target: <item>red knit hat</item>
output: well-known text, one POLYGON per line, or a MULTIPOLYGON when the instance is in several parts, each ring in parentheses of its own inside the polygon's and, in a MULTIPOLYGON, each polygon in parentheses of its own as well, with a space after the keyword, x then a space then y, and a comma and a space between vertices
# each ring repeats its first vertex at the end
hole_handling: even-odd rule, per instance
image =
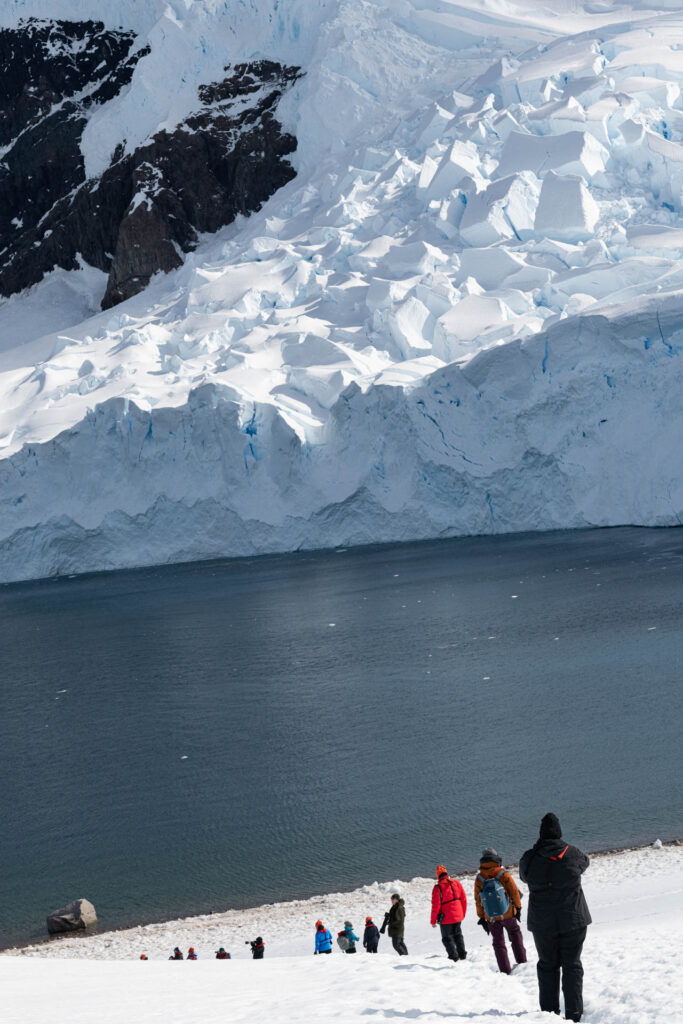
POLYGON ((366 924, 372 922, 372 918, 371 916, 367 916, 365 920, 366 924))
POLYGON ((317 920, 316 923, 316 928, 321 927, 323 927, 323 923, 321 920, 317 920))
POLYGON ((442 875, 447 875, 448 873, 444 865, 439 865, 436 869, 436 876, 438 880, 442 875))

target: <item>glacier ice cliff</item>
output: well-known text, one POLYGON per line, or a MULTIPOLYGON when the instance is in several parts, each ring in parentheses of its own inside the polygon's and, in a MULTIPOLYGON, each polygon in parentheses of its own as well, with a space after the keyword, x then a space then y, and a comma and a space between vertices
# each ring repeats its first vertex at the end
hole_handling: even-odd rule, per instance
MULTIPOLYGON (((161 132, 185 132, 197 100, 228 65, 294 68, 276 104, 283 131, 297 140, 292 177, 258 210, 174 250, 173 267, 113 309, 100 311, 105 275, 80 252, 73 270, 45 268, 40 282, 0 303, 0 580, 173 561, 438 536, 622 524, 679 525, 683 512, 681 349, 683 345, 683 13, 657 1, 585 6, 515 0, 502 11, 473 0, 315 0, 157 3, 121 0, 108 11, 107 32, 137 33, 137 58, 127 85, 89 113, 79 141, 85 174, 102 175, 113 150, 132 155, 161 132)), ((0 13, 0 26, 47 15, 47 0, 28 0, 0 13)), ((96 0, 58 0, 59 18, 92 19, 96 0)))

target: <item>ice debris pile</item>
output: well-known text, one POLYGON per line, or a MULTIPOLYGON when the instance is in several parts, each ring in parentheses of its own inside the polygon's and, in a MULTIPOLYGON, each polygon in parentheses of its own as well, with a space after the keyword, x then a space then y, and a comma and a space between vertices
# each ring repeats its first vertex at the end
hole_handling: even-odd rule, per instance
MULTIPOLYGON (((92 282, 92 310, 102 283, 88 268, 44 282, 0 306, 1 565, 4 579, 170 560, 465 533, 629 523, 676 525, 683 512, 683 467, 677 436, 681 421, 683 274, 683 12, 654 3, 507 4, 505 15, 489 4, 426 0, 307 0, 308 21, 295 0, 286 21, 269 19, 268 57, 298 65, 305 74, 281 105, 285 126, 298 138, 297 176, 253 216, 206 238, 178 271, 156 278, 142 295, 82 323, 84 280, 92 282), (51 325, 42 298, 52 289, 60 294, 51 325)), ((232 59, 248 59, 264 50, 254 32, 278 6, 275 0, 251 0, 242 37, 215 0, 171 7, 186 22, 183 46, 208 28, 232 59)), ((98 125, 125 119, 168 56, 156 21, 149 55, 139 60, 129 91, 98 125)), ((62 0, 63 17, 89 0, 62 0)), ((192 54, 195 77, 214 72, 192 54)))

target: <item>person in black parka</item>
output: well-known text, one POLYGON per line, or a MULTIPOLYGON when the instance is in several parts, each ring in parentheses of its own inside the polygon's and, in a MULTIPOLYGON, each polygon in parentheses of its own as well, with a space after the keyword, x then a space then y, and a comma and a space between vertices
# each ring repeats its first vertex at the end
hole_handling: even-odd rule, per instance
POLYGON ((365 929, 364 931, 363 944, 367 953, 377 954, 380 932, 370 917, 366 917, 365 929))
POLYGON ((581 884, 581 876, 590 864, 588 856, 575 847, 564 843, 559 819, 550 812, 542 819, 538 842, 520 858, 520 879, 528 885, 530 895, 527 925, 533 935, 539 959, 537 966, 540 1010, 556 1014, 560 1013, 560 978, 565 1001, 565 1020, 580 1022, 583 1011, 583 972, 581 952, 591 918, 581 884))

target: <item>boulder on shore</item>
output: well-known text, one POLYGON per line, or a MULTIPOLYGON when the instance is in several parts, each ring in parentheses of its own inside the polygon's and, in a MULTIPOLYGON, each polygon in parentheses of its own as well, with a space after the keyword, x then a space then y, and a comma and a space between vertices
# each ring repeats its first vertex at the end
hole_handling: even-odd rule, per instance
POLYGON ((77 899, 63 908, 50 913, 47 917, 47 929, 50 934, 60 934, 85 929, 97 922, 96 912, 92 903, 85 899, 77 899))

